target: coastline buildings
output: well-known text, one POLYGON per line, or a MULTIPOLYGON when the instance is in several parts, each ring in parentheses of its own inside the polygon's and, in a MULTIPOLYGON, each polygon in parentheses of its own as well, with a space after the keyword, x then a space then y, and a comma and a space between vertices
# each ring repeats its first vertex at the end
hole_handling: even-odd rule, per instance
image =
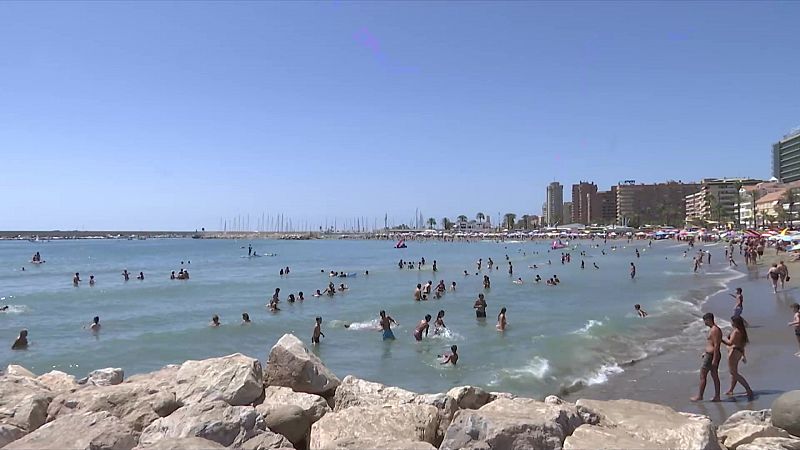
POLYGON ((773 158, 772 167, 773 175, 779 182, 786 183, 800 180, 800 126, 784 136, 779 142, 773 144, 772 156, 773 158))
POLYGON ((701 181, 699 190, 685 197, 685 222, 698 224, 701 222, 735 224, 739 223, 737 206, 740 202, 740 187, 755 186, 763 181, 747 178, 706 178, 701 181))
POLYGON ((559 224, 569 224, 572 219, 574 210, 573 209, 573 202, 564 202, 562 210, 562 218, 559 224))
POLYGON ((617 204, 617 187, 613 185, 609 191, 598 192, 596 196, 596 201, 590 205, 591 222, 606 225, 613 224, 616 222, 617 204))
POLYGON ((543 213, 545 220, 547 226, 553 226, 562 223, 563 217, 563 186, 557 182, 552 182, 547 186, 546 209, 543 213))
POLYGON ((636 227, 646 225, 682 225, 686 214, 685 209, 685 199, 687 195, 697 192, 701 185, 697 183, 684 183, 680 181, 668 181, 663 183, 649 184, 635 184, 635 180, 627 180, 617 185, 616 220, 619 225, 636 227))
POLYGON ((597 214, 592 215, 592 208, 598 209, 599 207, 597 195, 598 193, 597 185, 592 182, 581 181, 577 184, 572 184, 572 212, 570 215, 572 223, 580 223, 586 225, 591 224, 597 214))

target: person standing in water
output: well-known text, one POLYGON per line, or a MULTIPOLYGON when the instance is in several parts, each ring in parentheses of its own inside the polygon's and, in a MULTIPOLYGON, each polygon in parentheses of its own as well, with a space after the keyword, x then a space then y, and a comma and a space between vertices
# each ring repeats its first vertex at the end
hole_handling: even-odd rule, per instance
POLYGON ((128 273, 127 269, 124 269, 122 274, 124 281, 129 281, 129 271, 128 273))
POLYGON ((22 329, 19 334, 17 338, 12 345, 11 350, 26 350, 28 347, 28 338, 27 340, 28 333, 28 329, 22 329))
POLYGON ((252 256, 252 244, 248 244, 248 256, 252 256))
POLYGON ((429 313, 420 322, 415 329, 413 334, 415 339, 418 341, 422 341, 422 336, 423 330, 426 338, 428 336, 429 328, 429 323, 432 317, 429 313))
POLYGON ((746 363, 745 351, 745 347, 749 342, 749 340, 743 319, 739 316, 735 316, 731 318, 733 329, 727 340, 723 338, 722 342, 729 347, 728 365, 731 376, 731 384, 730 389, 724 394, 731 397, 738 381, 746 390, 748 400, 752 401, 754 396, 753 392, 745 378, 738 372, 738 365, 740 360, 746 363))
POLYGON ((249 315, 247 312, 243 312, 245 313, 242 313, 242 321, 241 325, 249 325, 252 323, 249 315))
MULTIPOLYGON (((733 317, 741 317, 743 310, 743 295, 742 287, 736 288, 736 294, 730 294, 736 301, 733 313, 733 317)), ((744 320, 745 326, 748 326, 747 322, 744 320)))
POLYGON ((211 323, 208 325, 211 327, 218 327, 221 325, 220 320, 218 315, 214 314, 212 317, 211 323))
POLYGON ((380 320, 380 324, 382 331, 382 340, 395 340, 395 337, 391 329, 391 325, 393 322, 396 326, 397 322, 390 316, 388 316, 384 310, 379 311, 380 320))
POLYGON ((486 317, 486 311, 487 305, 484 294, 478 294, 478 298, 475 302, 473 307, 476 311, 476 318, 481 319, 486 317))
POLYGON ((95 316, 91 324, 84 328, 88 328, 92 333, 96 334, 100 331, 101 327, 101 326, 99 322, 99 316, 95 316))
POLYGON ((633 280, 635 278, 636 274, 636 267, 634 263, 632 261, 630 264, 630 278, 633 280))
MULTIPOLYGON (((794 327, 794 334, 800 347, 800 304, 795 303, 792 304, 793 316, 793 320, 787 324, 794 327)), ((800 357, 800 351, 794 354, 795 356, 800 357)))
POLYGON ((79 274, 79 273, 76 272, 73 278, 73 285, 75 286, 79 286, 79 284, 81 281, 79 274))
POLYGON ((446 328, 446 326, 443 320, 444 315, 445 317, 445 312, 444 310, 440 310, 437 314, 437 316, 434 324, 435 328, 434 330, 434 334, 439 334, 443 332, 446 328))
POLYGON ((506 312, 506 307, 502 307, 500 313, 498 314, 496 327, 498 331, 502 332, 505 331, 506 325, 507 327, 506 312))
POLYGON ((720 402, 720 381, 718 371, 721 355, 720 348, 722 341, 722 330, 716 325, 713 313, 705 313, 703 317, 704 324, 710 328, 705 347, 705 351, 702 356, 703 360, 700 375, 701 379, 697 396, 690 398, 694 402, 702 400, 707 382, 707 377, 710 372, 714 384, 715 394, 711 401, 716 402, 720 402))
POLYGON ((322 317, 316 317, 315 324, 314 328, 312 332, 312 336, 311 340, 312 344, 316 345, 320 344, 320 336, 325 337, 324 333, 321 330, 322 317))

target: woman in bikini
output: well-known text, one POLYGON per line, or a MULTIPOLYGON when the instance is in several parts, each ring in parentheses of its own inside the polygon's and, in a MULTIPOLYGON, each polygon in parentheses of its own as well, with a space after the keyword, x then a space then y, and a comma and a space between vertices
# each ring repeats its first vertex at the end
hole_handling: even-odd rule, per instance
POLYGON ((733 330, 726 341, 723 337, 722 342, 729 347, 728 364, 732 379, 730 389, 725 394, 729 396, 733 396, 733 391, 738 381, 745 389, 748 399, 752 401, 754 396, 753 392, 749 384, 743 376, 738 372, 738 366, 740 360, 746 363, 745 348, 749 341, 744 322, 741 316, 735 316, 730 319, 733 326, 733 330))

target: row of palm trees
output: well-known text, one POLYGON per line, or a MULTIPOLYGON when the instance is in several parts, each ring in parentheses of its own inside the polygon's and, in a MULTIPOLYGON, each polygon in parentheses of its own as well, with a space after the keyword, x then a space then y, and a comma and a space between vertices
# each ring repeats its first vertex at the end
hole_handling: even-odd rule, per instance
MULTIPOLYGON (((518 229, 522 229, 526 230, 538 227, 538 224, 532 224, 531 221, 532 216, 526 214, 521 216, 521 220, 517 221, 517 215, 514 213, 506 213, 500 226, 509 230, 518 229)), ((457 223, 465 223, 468 221, 468 217, 462 214, 456 217, 456 221, 454 222, 447 217, 443 218, 440 223, 434 218, 427 218, 427 224, 430 229, 434 229, 439 224, 441 224, 443 230, 452 230, 457 223)), ((482 226, 487 217, 484 213, 478 212, 475 217, 475 218, 482 226)))

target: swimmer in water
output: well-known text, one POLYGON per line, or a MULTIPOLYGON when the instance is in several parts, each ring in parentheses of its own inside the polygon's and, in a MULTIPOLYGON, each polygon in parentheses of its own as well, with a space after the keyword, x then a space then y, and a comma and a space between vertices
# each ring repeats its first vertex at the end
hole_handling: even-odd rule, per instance
POLYGON ((385 311, 381 310, 379 313, 380 319, 380 324, 382 331, 382 336, 383 340, 394 340, 395 337, 391 329, 391 324, 393 323, 397 326, 397 322, 390 316, 386 315, 385 311))
POLYGON ((644 310, 642 309, 640 304, 635 304, 634 307, 639 317, 643 318, 647 317, 648 313, 644 310))
POLYGON ((486 318, 486 311, 487 305, 484 294, 478 294, 478 298, 475 302, 473 307, 476 312, 476 318, 480 319, 482 318, 486 318))
POLYGON ((451 284, 451 291, 456 291, 456 283, 454 280, 451 284))
POLYGON ((129 274, 126 268, 122 273, 123 279, 124 277, 124 281, 128 281, 129 279, 129 274))
POLYGON ((497 319, 497 323, 496 327, 498 331, 504 331, 507 325, 506 316, 506 309, 507 308, 503 307, 498 315, 497 319))
POLYGON ((92 323, 86 327, 84 328, 87 328, 91 330, 95 334, 99 332, 101 328, 101 326, 99 322, 99 316, 95 316, 93 319, 92 323))
POLYGON ((218 315, 214 314, 212 317, 211 323, 208 325, 211 327, 219 327, 221 324, 218 315))
POLYGON ((635 278, 636 274, 636 267, 632 261, 630 264, 630 278, 633 279, 635 278))
POLYGON ((443 320, 444 315, 445 317, 445 310, 441 310, 437 313, 437 317, 434 324, 435 327, 434 334, 439 334, 441 333, 447 328, 443 320))
POLYGON ((175 280, 176 278, 176 276, 175 271, 171 271, 170 280, 175 280))
POLYGON ((78 286, 81 281, 80 276, 79 278, 79 273, 76 272, 73 278, 73 284, 74 286, 78 286))
POLYGON ((270 311, 274 313, 275 312, 280 311, 280 309, 278 306, 278 301, 273 298, 270 302, 268 307, 270 311))
POLYGON ((459 357, 457 353, 457 345, 451 345, 451 353, 440 356, 445 359, 439 364, 443 365, 448 364, 456 365, 459 357))
POLYGON ((342 283, 341 285, 340 283, 339 290, 340 292, 344 292, 345 290, 349 289, 348 286, 342 283))
POLYGON ((539 283, 541 280, 541 278, 539 274, 538 273, 535 277, 534 281, 535 283, 539 283))
POLYGON ((249 315, 247 312, 243 312, 245 313, 242 313, 242 321, 241 325, 249 325, 252 323, 249 315))
POLYGON ((317 289, 315 293, 314 292, 313 297, 320 297, 322 295, 319 289, 317 289))
POLYGON ((28 348, 28 338, 27 340, 28 333, 28 329, 22 329, 20 332, 18 337, 12 345, 11 350, 24 350, 28 348))
POLYGON ((317 345, 320 343, 320 336, 325 337, 324 333, 321 330, 322 317, 316 317, 315 324, 314 328, 312 332, 312 336, 311 340, 312 344, 317 345))
POLYGON ((90 275, 89 284, 90 286, 94 286, 95 284, 95 280, 93 275, 90 275))
POLYGON ((137 276, 137 279, 140 280, 144 280, 144 276, 143 272, 140 272, 139 276, 137 276))
POLYGON ((298 294, 298 301, 302 301, 301 302, 305 300, 304 298, 304 294, 301 290, 298 294))
POLYGON ((7 311, 8 311, 9 307, 10 306, 7 305, 0 307, 0 311, 4 312, 7 311))
POLYGON ((516 280, 512 282, 515 284, 518 284, 519 285, 523 284, 523 281, 521 277, 516 280))
POLYGON ((599 269, 599 266, 595 263, 593 261, 593 265, 595 269, 599 269))
POLYGON ((428 336, 429 328, 429 323, 432 317, 429 313, 420 322, 415 329, 414 334, 413 332, 414 338, 418 341, 422 341, 422 336, 423 330, 426 338, 428 336))

